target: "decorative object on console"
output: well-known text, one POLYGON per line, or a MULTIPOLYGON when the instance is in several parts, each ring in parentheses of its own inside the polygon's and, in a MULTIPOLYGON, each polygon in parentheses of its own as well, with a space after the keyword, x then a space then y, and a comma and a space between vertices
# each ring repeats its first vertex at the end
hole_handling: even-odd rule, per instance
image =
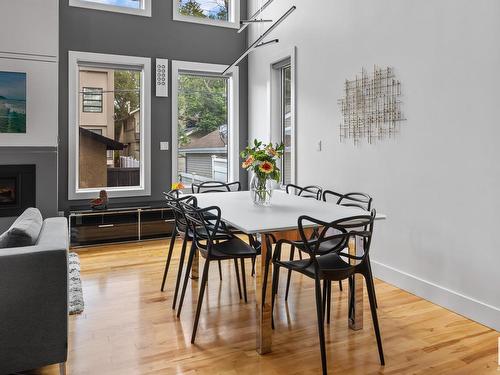
POLYGON ((0 71, 0 133, 26 133, 26 73, 18 72, 14 72, 0 71))
POLYGON ((269 206, 272 193, 272 179, 279 183, 281 175, 280 169, 277 166, 277 161, 282 157, 284 150, 284 143, 273 145, 272 143, 266 144, 255 139, 252 147, 248 147, 241 153, 241 157, 246 160, 242 163, 242 167, 248 171, 252 171, 253 175, 250 184, 250 191, 254 204, 261 206, 269 206))
POLYGON ((99 194, 99 198, 93 199, 91 201, 91 205, 92 209, 97 210, 103 210, 107 208, 108 202, 108 198, 106 190, 101 190, 99 194))
POLYGON ((394 137, 399 131, 399 124, 405 119, 401 109, 402 102, 398 99, 401 95, 401 82, 396 79, 392 67, 382 68, 375 66, 372 75, 363 68, 360 77, 356 76, 354 80, 345 80, 345 86, 344 97, 338 101, 342 115, 342 121, 339 128, 341 141, 349 138, 353 139, 354 144, 358 144, 364 137, 370 145, 377 140, 394 137))

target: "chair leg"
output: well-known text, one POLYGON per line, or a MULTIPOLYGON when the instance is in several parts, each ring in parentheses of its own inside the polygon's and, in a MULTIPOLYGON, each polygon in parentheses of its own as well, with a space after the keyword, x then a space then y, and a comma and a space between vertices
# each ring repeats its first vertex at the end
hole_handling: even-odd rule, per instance
POLYGON ((252 267, 251 276, 254 277, 255 275, 255 271, 256 257, 253 257, 252 260, 252 267))
POLYGON ((343 287, 341 279, 339 282, 339 287, 340 291, 343 291, 343 287))
POLYGON ((326 317, 326 307, 327 303, 328 285, 328 280, 324 279, 323 282, 323 288, 322 293, 323 291, 322 298, 323 316, 323 322, 325 321, 326 317))
POLYGON ((384 356, 381 337, 378 321, 377 313, 377 309, 375 303, 376 300, 374 287, 373 284, 373 280, 371 277, 369 271, 365 276, 365 281, 367 286, 367 290, 370 304, 370 308, 372 317, 373 324, 376 337, 379 355, 381 365, 384 366, 385 364, 384 356))
POLYGON ((320 344, 321 357, 322 367, 322 373, 325 375, 327 374, 327 368, 326 351, 324 331, 323 314, 323 305, 320 280, 317 277, 315 280, 315 291, 316 299, 317 319, 318 329, 320 344))
POLYGON ((328 281, 327 286, 327 307, 326 318, 327 324, 330 324, 331 310, 331 295, 332 291, 331 286, 332 285, 331 281, 328 281))
MULTIPOLYGON (((370 260, 368 257, 367 262, 368 270, 370 277, 372 281, 373 287, 375 290, 372 271, 370 260)), ((378 308, 378 304, 376 296, 376 295, 374 292, 375 306, 377 308, 378 308)))
POLYGON ((62 362, 64 363, 59 363, 59 374, 62 375, 66 375, 66 362, 62 362))
POLYGON ((174 296, 172 305, 172 309, 176 310, 175 309, 178 293, 179 288, 182 274, 182 270, 185 258, 186 249, 187 245, 187 237, 185 234, 183 241, 182 248, 179 260, 179 265, 176 283, 175 288, 174 296))
POLYGON ((210 261, 208 257, 205 262, 202 278, 197 305, 197 307, 192 336, 191 341, 192 345, 195 341, 199 319, 205 291, 208 277, 208 273, 210 261))
POLYGON ((276 296, 279 283, 279 279, 280 267, 276 265, 273 265, 273 270, 272 291, 272 298, 271 309, 272 325, 272 329, 274 329, 275 328, 274 323, 274 309, 276 296))
POLYGON ((221 262, 219 259, 218 263, 219 277, 222 282, 222 269, 221 262))
MULTIPOLYGON (((285 301, 287 301, 288 297, 290 284, 291 278, 291 270, 288 270, 287 280, 286 285, 285 297, 285 301)), ((295 249, 294 246, 291 246, 290 252, 290 256, 289 260, 292 261, 294 257, 294 253, 295 249)))
POLYGON ((177 233, 176 229, 175 227, 170 240, 169 249, 165 266, 162 283, 161 286, 161 290, 163 293, 165 285, 167 276, 170 264, 176 237, 177 233))
POLYGON ((244 258, 240 258, 241 268, 241 275, 243 287, 244 299, 245 303, 247 303, 247 294, 246 281, 245 264, 245 260, 244 258))
POLYGON ((193 240, 191 247, 188 259, 188 261, 184 278, 184 280, 180 297, 178 308, 177 317, 180 317, 181 312, 183 305, 184 300, 188 282, 189 280, 189 275, 190 275, 195 253, 197 250, 195 244, 193 240))
POLYGON ((240 280, 239 271, 238 263, 236 258, 234 258, 235 271, 237 280, 237 283, 239 294, 240 301, 242 298, 242 293, 240 280))

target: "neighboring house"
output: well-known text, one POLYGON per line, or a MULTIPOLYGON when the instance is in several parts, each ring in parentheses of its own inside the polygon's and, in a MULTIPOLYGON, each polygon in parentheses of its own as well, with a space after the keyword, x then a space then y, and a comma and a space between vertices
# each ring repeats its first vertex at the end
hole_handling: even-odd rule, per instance
POLYGON ((116 139, 127 146, 127 147, 121 155, 131 157, 139 162, 140 158, 140 125, 141 113, 139 108, 135 110, 130 112, 126 118, 120 119, 115 122, 115 134, 117 134, 116 139))
POLYGON ((113 186, 117 185, 110 185, 109 171, 118 168, 109 168, 106 163, 108 151, 122 150, 127 146, 114 140, 103 136, 80 126, 79 150, 80 154, 86 157, 79 157, 79 188, 91 188, 113 186))
POLYGON ((198 180, 220 180, 225 181, 227 177, 227 146, 225 142, 226 135, 218 129, 205 135, 197 133, 193 133, 189 134, 189 143, 179 147, 179 166, 180 180, 189 182, 193 179, 192 175, 199 176, 198 180))

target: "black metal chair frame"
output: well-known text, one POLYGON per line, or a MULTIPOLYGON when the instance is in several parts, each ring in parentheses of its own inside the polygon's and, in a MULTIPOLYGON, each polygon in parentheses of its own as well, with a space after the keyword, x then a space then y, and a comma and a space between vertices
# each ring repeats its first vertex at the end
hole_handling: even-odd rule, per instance
MULTIPOLYGON (((303 187, 293 184, 287 184, 285 189, 287 194, 294 194, 301 197, 308 198, 312 198, 317 200, 321 200, 323 189, 319 186, 315 185, 311 185, 303 187)), ((285 293, 285 301, 289 300, 288 299, 291 280, 291 271, 289 270, 288 272, 285 293)), ((295 255, 295 248, 292 246, 290 250, 290 260, 293 260, 295 255)), ((302 255, 299 251, 299 258, 302 259, 302 255)), ((340 283, 340 288, 342 291, 342 284, 340 283)))
MULTIPOLYGON (((181 195, 179 190, 173 190, 167 193, 164 193, 168 206, 171 208, 174 215, 174 228, 170 240, 169 248, 165 265, 161 287, 162 293, 164 290, 173 252, 176 237, 179 236, 183 239, 180 257, 179 258, 179 264, 172 304, 172 309, 175 309, 180 285, 182 277, 182 270, 184 265, 187 246, 187 242, 193 240, 193 235, 189 228, 183 207, 180 202, 190 202, 194 197, 187 195, 181 195)), ((239 276, 238 264, 235 264, 239 294, 241 299, 243 298, 239 276)), ((221 265, 218 261, 220 281, 222 279, 222 274, 221 265)))
POLYGON ((228 191, 226 192, 237 191, 241 191, 241 183, 238 181, 227 183, 222 182, 218 181, 206 181, 198 184, 194 182, 191 186, 192 194, 202 193, 217 192, 228 191))
MULTIPOLYGON (((274 309, 276 292, 279 282, 279 271, 280 267, 301 273, 315 280, 315 291, 318 327, 323 374, 327 374, 327 366, 324 330, 325 310, 327 303, 328 290, 331 286, 331 281, 340 281, 346 279, 352 280, 355 274, 362 274, 366 283, 373 323, 381 365, 385 365, 383 350, 375 302, 375 291, 373 279, 369 265, 369 253, 373 229, 374 220, 376 213, 373 209, 370 215, 361 215, 338 220, 328 223, 306 216, 299 217, 298 225, 301 241, 278 240, 273 257, 273 270, 272 313, 274 309), (309 259, 294 261, 284 261, 280 259, 283 244, 288 244, 297 248, 308 255, 309 259), (353 255, 345 252, 350 238, 361 238, 363 242, 363 256, 353 255), (304 228, 305 224, 317 226, 319 230, 318 237, 313 239, 308 237, 304 228), (321 267, 323 259, 334 259, 338 263, 332 268, 321 267), (325 243, 335 243, 336 245, 326 250, 321 245, 325 243), (335 234, 328 234, 331 228, 335 234), (366 228, 366 230, 358 230, 358 228, 366 228), (321 286, 321 281, 323 281, 323 292, 321 286), (337 259, 341 259, 340 263, 337 259)), ((350 299, 350 309, 354 302, 350 299)))
POLYGON ((241 264, 242 280, 245 298, 245 302, 247 302, 245 267, 244 259, 254 259, 258 253, 252 245, 248 245, 233 234, 225 225, 221 220, 221 211, 219 207, 214 206, 201 209, 196 206, 196 200, 194 199, 182 203, 188 223, 194 235, 181 294, 177 316, 180 316, 191 269, 196 250, 206 259, 203 270, 191 342, 194 343, 196 335, 203 299, 208 277, 209 266, 211 261, 233 259, 236 265, 239 258, 241 264), (244 247, 246 251, 238 253, 224 252, 221 250, 225 241, 220 242, 216 239, 219 233, 224 233, 227 237, 227 241, 234 241, 239 245, 244 247))

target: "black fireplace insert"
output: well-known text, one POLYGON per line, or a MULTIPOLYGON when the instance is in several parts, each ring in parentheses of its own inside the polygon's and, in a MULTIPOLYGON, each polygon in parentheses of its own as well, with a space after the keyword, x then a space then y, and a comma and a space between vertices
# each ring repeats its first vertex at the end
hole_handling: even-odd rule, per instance
POLYGON ((36 203, 36 165, 0 165, 0 217, 4 217, 19 216, 27 207, 35 207, 36 203))

